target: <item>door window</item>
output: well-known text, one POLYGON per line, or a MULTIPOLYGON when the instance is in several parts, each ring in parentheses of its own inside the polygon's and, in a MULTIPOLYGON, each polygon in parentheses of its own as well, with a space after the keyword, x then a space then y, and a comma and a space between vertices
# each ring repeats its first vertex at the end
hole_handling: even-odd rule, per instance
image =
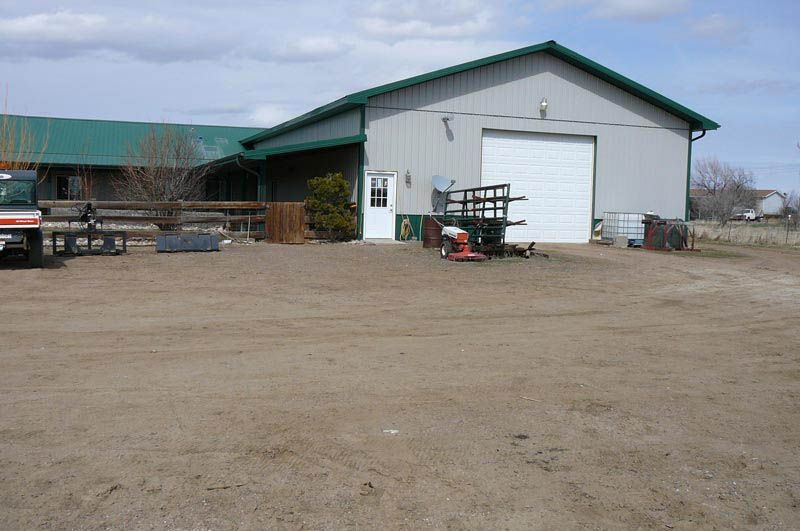
POLYGON ((370 180, 370 207, 386 208, 388 205, 388 197, 389 179, 387 178, 373 177, 370 180))

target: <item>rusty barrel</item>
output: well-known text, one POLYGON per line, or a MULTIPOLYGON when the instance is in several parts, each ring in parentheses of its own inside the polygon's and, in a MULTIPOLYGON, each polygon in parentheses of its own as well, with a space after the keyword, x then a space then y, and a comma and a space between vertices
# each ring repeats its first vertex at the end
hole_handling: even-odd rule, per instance
POLYGON ((439 248, 442 242, 441 227, 436 220, 429 216, 425 216, 423 219, 423 248, 439 248))

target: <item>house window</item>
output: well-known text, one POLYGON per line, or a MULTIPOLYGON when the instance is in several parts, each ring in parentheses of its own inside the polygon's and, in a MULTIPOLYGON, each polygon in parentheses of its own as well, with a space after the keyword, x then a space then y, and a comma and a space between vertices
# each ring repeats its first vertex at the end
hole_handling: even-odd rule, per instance
POLYGON ((81 180, 79 176, 58 176, 56 181, 57 187, 57 191, 56 198, 59 200, 67 200, 80 199, 82 195, 82 191, 81 180))

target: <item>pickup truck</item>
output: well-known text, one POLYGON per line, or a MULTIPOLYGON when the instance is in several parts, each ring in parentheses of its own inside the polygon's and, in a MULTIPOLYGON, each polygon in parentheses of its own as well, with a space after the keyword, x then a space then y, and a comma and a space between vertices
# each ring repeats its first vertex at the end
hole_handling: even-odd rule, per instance
POLYGON ((730 219, 733 220, 748 221, 759 221, 763 219, 763 215, 757 214, 754 209, 742 209, 734 212, 730 219))
POLYGON ((35 268, 43 268, 43 248, 42 215, 38 208, 36 190, 37 180, 36 171, 0 170, 0 258, 11 256, 20 256, 25 257, 29 266, 35 268))

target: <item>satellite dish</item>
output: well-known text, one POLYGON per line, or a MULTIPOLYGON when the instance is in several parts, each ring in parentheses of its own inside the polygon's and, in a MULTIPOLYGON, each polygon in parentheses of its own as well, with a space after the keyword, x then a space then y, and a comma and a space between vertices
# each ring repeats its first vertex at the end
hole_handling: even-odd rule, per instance
POLYGON ((440 175, 436 175, 432 177, 432 183, 434 188, 440 192, 444 192, 452 186, 455 182, 455 180, 448 179, 448 178, 440 175))
POLYGON ((456 181, 440 175, 434 175, 432 179, 433 188, 431 196, 432 212, 437 213, 441 213, 443 210, 445 202, 445 193, 454 185, 456 181))

